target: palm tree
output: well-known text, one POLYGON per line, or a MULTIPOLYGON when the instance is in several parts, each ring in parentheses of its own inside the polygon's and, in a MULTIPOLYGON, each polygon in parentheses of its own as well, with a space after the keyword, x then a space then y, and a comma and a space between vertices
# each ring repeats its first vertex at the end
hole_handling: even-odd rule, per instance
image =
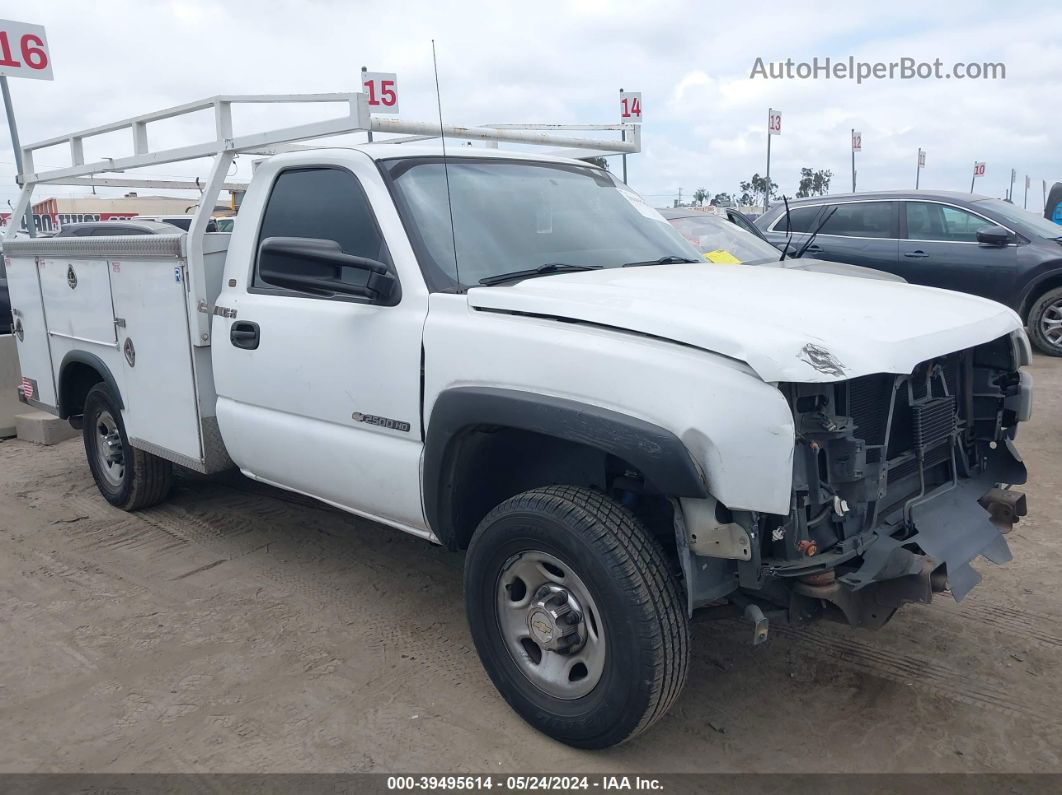
POLYGON ((703 188, 698 188, 693 195, 693 200, 699 205, 703 206, 705 200, 709 198, 709 194, 707 190, 703 188))

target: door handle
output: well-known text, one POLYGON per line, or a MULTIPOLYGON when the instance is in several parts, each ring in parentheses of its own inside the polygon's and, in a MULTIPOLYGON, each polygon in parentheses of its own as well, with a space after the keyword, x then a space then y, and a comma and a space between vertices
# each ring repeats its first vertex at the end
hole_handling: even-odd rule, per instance
POLYGON ((909 258, 926 258, 931 256, 925 252, 921 250, 916 250, 911 252, 905 252, 902 256, 909 258))
POLYGON ((823 249, 819 245, 813 244, 806 249, 806 253, 821 253, 823 249))
POLYGON ((242 349, 253 350, 258 349, 260 338, 260 329, 258 324, 250 321, 235 321, 230 328, 230 341, 234 346, 242 349))

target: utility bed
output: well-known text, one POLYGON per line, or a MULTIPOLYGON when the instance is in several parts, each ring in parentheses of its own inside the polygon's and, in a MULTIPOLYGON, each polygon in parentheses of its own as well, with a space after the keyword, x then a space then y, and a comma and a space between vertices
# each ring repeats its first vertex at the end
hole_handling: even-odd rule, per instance
POLYGON ((215 411, 216 400, 210 358, 209 338, 193 338, 191 319, 209 310, 220 290, 229 233, 205 234, 203 264, 205 304, 192 297, 188 276, 187 233, 163 235, 50 238, 7 241, 5 251, 12 294, 19 296, 13 331, 20 344, 22 369, 21 397, 27 403, 68 418, 62 404, 72 402, 82 380, 63 378, 97 359, 105 365, 125 403, 124 417, 129 441, 134 446, 194 470, 208 474, 231 466, 218 432, 215 411), (60 382, 69 394, 58 394, 60 382))

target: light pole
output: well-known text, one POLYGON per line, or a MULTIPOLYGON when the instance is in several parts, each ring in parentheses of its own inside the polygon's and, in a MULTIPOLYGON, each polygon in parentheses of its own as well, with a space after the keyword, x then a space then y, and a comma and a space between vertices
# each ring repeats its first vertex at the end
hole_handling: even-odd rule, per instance
POLYGON ((764 203, 764 212, 768 212, 771 192, 770 167, 771 151, 771 136, 781 134, 781 114, 773 109, 769 108, 767 144, 767 157, 766 174, 764 190, 765 194, 764 203))
POLYGON ((856 177, 855 156, 856 150, 861 150, 861 135, 853 127, 851 130, 851 165, 852 187, 852 192, 856 193, 856 177))

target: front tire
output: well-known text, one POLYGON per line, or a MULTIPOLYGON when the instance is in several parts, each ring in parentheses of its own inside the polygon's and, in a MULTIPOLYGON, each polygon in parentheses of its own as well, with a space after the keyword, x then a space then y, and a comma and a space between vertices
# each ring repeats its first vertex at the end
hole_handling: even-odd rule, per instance
POLYGON ((629 511, 601 494, 584 488, 557 486, 527 491, 500 504, 481 522, 471 542, 465 562, 466 607, 472 636, 482 663, 502 696, 532 726, 557 740, 578 748, 603 749, 633 738, 653 725, 674 703, 686 682, 689 650, 689 624, 679 586, 658 543, 629 511))
POLYGON ((1046 292, 1035 301, 1030 309, 1027 324, 1031 341, 1041 352, 1053 356, 1062 356, 1062 286, 1046 292))
POLYGON ((101 383, 92 387, 85 399, 82 431, 87 460, 98 489, 109 503, 128 512, 152 506, 164 500, 171 490, 173 479, 173 466, 169 461, 132 447, 129 443, 117 400, 108 387, 101 383))

